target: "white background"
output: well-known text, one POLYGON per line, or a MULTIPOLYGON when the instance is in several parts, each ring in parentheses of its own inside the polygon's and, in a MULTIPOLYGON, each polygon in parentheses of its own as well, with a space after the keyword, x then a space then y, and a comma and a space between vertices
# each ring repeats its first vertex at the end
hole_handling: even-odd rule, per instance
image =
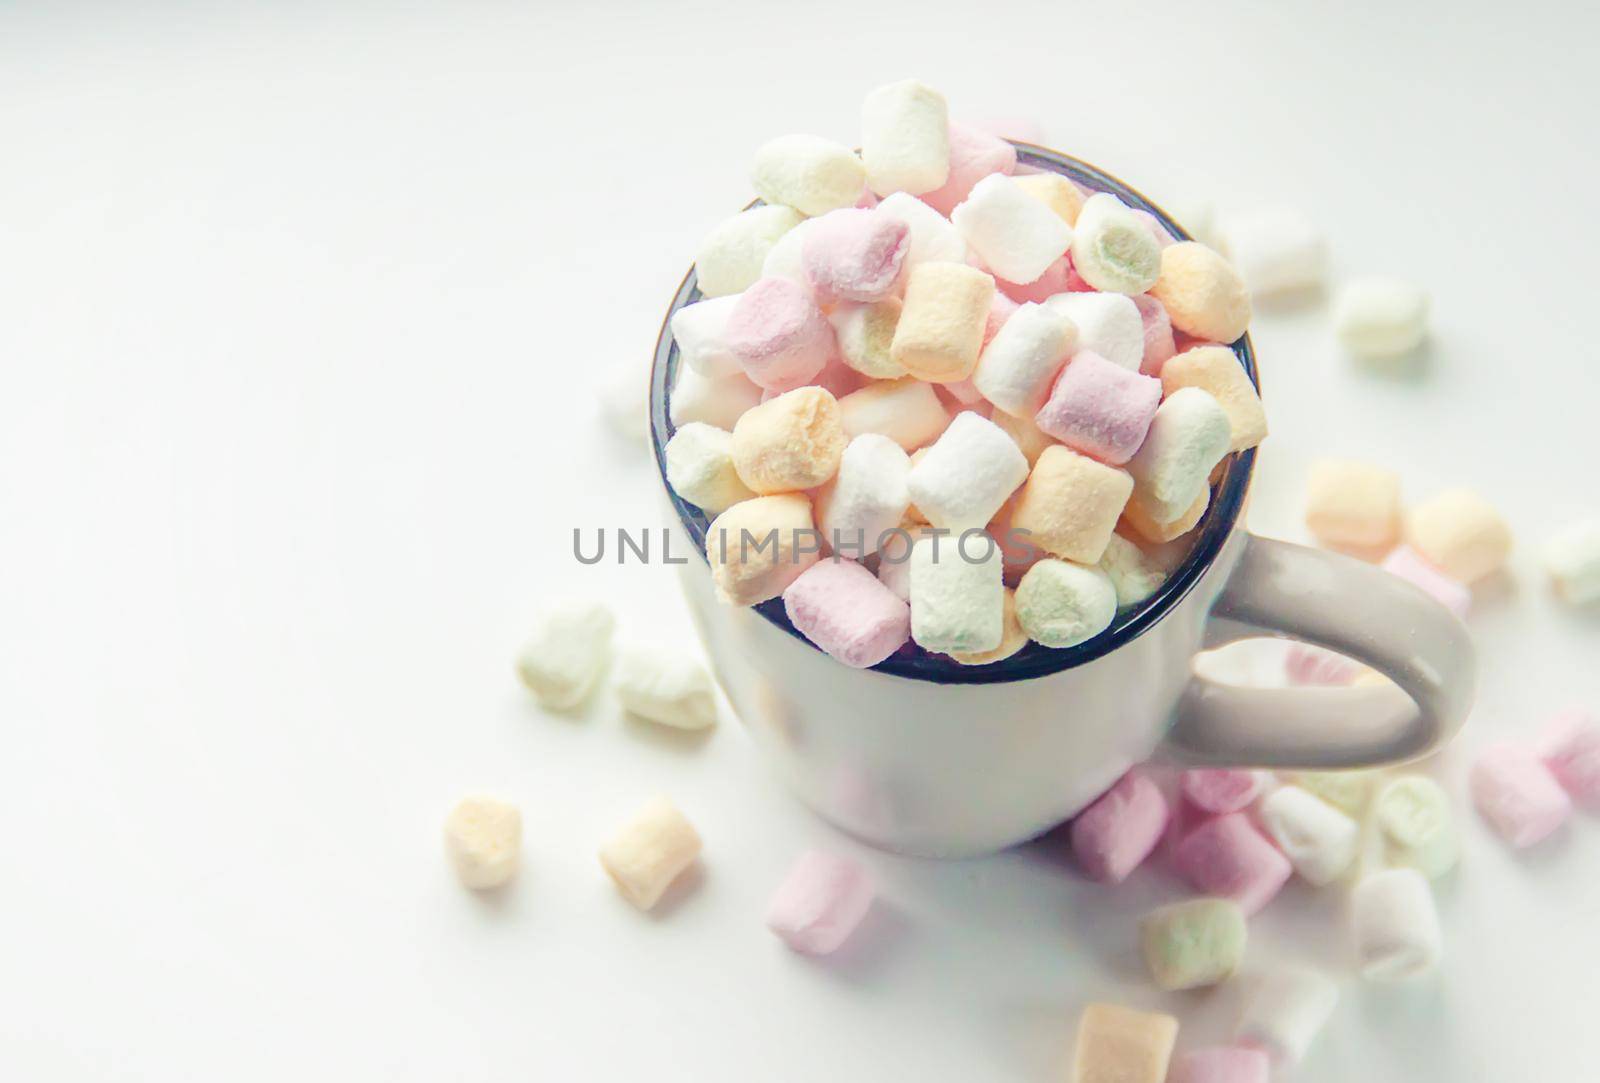
MULTIPOLYGON (((1437 335, 1421 366, 1390 376, 1355 370, 1332 346, 1322 305, 1264 314, 1255 329, 1274 433, 1262 453, 1252 517, 1257 530, 1298 537, 1298 492, 1311 457, 1338 452, 1397 465, 1411 497, 1469 482, 1503 508, 1521 536, 1512 575, 1481 593, 1473 622, 1485 666, 1480 704, 1459 746, 1435 767, 1458 792, 1469 751, 1574 701, 1600 706, 1600 617, 1556 606, 1537 572, 1537 542, 1595 505, 1595 186, 1593 6, 957 4, 702 5, 19 5, 0 6, 0 774, 0 1076, 28 1081, 336 1078, 402 1080, 1044 1080, 1061 1078, 1078 1009, 1097 997, 1178 1010, 1186 1048, 1225 1034, 1241 987, 1171 998, 1149 990, 1132 951, 1135 912, 1181 889, 1152 868, 1115 893, 1079 879, 1057 838, 991 860, 940 865, 877 855, 833 834, 776 788, 731 717, 705 741, 676 740, 624 719, 603 695, 579 718, 543 716, 518 689, 509 662, 537 607, 559 593, 611 599, 630 637, 681 641, 691 634, 669 570, 575 564, 571 528, 656 523, 652 468, 598 424, 590 389, 617 364, 644 370, 666 302, 704 230, 745 200, 749 154, 767 136, 804 129, 852 142, 858 99, 874 84, 913 73, 945 89, 957 116, 1035 116, 1054 142, 1165 200, 1297 204, 1328 229, 1337 272, 1403 272, 1433 288, 1437 335), (807 843, 862 855, 880 880, 883 900, 852 949, 822 964, 790 955, 760 927, 762 904, 791 858, 807 843), (660 913, 643 917, 620 902, 592 851, 646 795, 672 793, 706 836, 704 874, 660 913), (526 873, 507 893, 481 900, 458 888, 440 855, 439 823, 454 798, 481 788, 514 798, 526 816, 526 873)), ((1466 861, 1439 894, 1451 954, 1438 979, 1398 991, 1350 985, 1302 1080, 1590 1079, 1600 951, 1600 824, 1582 820, 1531 854, 1510 855, 1466 812, 1466 861)), ((1252 925, 1251 967, 1291 958, 1344 966, 1339 896, 1295 886, 1252 925)))

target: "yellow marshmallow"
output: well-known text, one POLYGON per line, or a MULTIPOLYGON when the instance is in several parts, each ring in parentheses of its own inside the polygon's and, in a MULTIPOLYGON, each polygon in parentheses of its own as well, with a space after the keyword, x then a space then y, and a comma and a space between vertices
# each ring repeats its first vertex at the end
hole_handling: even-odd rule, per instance
POLYGON ((1225 346, 1205 346, 1191 349, 1168 360, 1160 372, 1164 396, 1184 387, 1197 387, 1213 394, 1228 416, 1231 433, 1230 451, 1240 451, 1257 445, 1268 435, 1267 417, 1258 394, 1236 354, 1225 346))
POLYGON ((600 848, 599 860, 627 901, 641 910, 651 910, 674 880, 695 861, 701 850, 701 839, 689 820, 665 797, 651 800, 612 840, 600 848))
POLYGON ((934 382, 958 382, 969 378, 977 363, 995 289, 993 277, 967 264, 929 261, 913 267, 908 280, 902 310, 891 345, 890 358, 915 377, 934 382))
POLYGON ((1079 1023, 1072 1078, 1074 1083, 1161 1083, 1165 1080, 1179 1025, 1174 1017, 1158 1013, 1148 1013, 1110 1004, 1094 1003, 1086 1007, 1079 1023))
POLYGON ((931 386, 915 378, 907 377, 903 379, 876 381, 839 399, 841 422, 846 436, 852 439, 865 433, 876 433, 888 436, 909 453, 935 441, 949 423, 950 417, 931 386))
POLYGON ((1085 200, 1084 194, 1064 176, 1053 173, 1014 176, 1015 184, 1028 195, 1049 207, 1070 226, 1075 226, 1085 200))
POLYGON ((734 426, 731 445, 733 462, 740 480, 756 493, 771 494, 815 488, 830 479, 837 471, 846 443, 838 402, 826 389, 807 385, 785 393, 746 411, 734 426))
POLYGON ((711 522, 706 535, 706 550, 717 595, 728 604, 747 606, 779 596, 803 571, 818 560, 822 537, 815 531, 810 500, 801 492, 754 498, 733 505, 711 522))
POLYGON ((1060 444, 1044 449, 1017 498, 1009 522, 1013 529, 1030 531, 1029 541, 1053 554, 1078 563, 1095 564, 1101 559, 1116 525, 1133 492, 1134 480, 1126 471, 1101 464, 1060 444))
POLYGON ((1032 467, 1045 450, 1056 443, 1054 439, 1040 429, 1031 417, 1016 417, 996 408, 993 412, 991 420, 1014 440, 1032 467))
POLYGON ((1231 343, 1245 333, 1251 317, 1250 294, 1240 275, 1224 258, 1211 249, 1196 242, 1180 242, 1163 249, 1159 278, 1149 293, 1164 304, 1174 328, 1196 337, 1222 343, 1231 343))
POLYGON ((1407 525, 1407 540, 1424 558, 1456 580, 1466 584, 1482 578, 1503 567, 1513 544, 1510 529, 1500 514, 1478 494, 1466 489, 1457 489, 1442 493, 1412 510, 1407 525))
POLYGON ((1319 541, 1331 545, 1374 550, 1391 548, 1398 542, 1401 528, 1401 489, 1399 476, 1394 472, 1372 464, 1349 460, 1321 459, 1312 464, 1309 478, 1305 520, 1308 528, 1319 541))
POLYGON ((463 885, 476 890, 485 890, 501 886, 513 877, 518 867, 522 832, 520 812, 514 805, 491 797, 468 797, 458 803, 447 817, 444 834, 447 854, 463 885))
POLYGON ((1210 490, 1204 489, 1194 503, 1179 519, 1169 523, 1160 523, 1146 508, 1136 494, 1129 500, 1123 514, 1123 519, 1133 531, 1148 542, 1157 543, 1170 542, 1192 530, 1204 514, 1209 504, 1210 490))

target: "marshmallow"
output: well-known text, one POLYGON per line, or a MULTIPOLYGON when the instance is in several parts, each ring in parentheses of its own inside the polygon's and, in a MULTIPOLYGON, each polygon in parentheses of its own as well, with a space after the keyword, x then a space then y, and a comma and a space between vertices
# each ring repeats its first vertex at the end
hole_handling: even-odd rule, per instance
POLYGON ((869 433, 853 438, 845 448, 835 477, 813 495, 815 520, 831 548, 863 557, 876 552, 885 533, 895 528, 904 517, 910 502, 908 483, 910 461, 904 450, 887 436, 869 433))
POLYGON ((970 666, 990 664, 1012 656, 1027 644, 1028 638, 1017 619, 1014 592, 1008 588, 1003 591, 1003 630, 1000 645, 992 650, 971 652, 952 651, 949 656, 959 664, 970 666))
POLYGON ((1166 582, 1168 574, 1144 549, 1117 533, 1111 533, 1098 565, 1111 581, 1119 609, 1137 605, 1152 597, 1166 582))
POLYGON ((931 447, 924 458, 911 467, 908 479, 911 500, 932 525, 956 532, 984 527, 1029 474, 1027 461, 1010 437, 988 420, 973 412, 960 413, 931 447))
POLYGON ((1179 1025, 1177 1019, 1169 1015, 1143 1012, 1110 1004, 1092 1003, 1085 1008, 1078 1027, 1072 1078, 1073 1083, 1161 1083, 1165 1080, 1179 1025))
POLYGON ((1410 546, 1401 546, 1393 551, 1382 563, 1382 569, 1410 582, 1431 595, 1459 618, 1465 618, 1470 608, 1471 592, 1467 587, 1442 573, 1424 560, 1410 546))
POLYGON ((1132 532, 1149 542, 1158 544, 1172 541, 1190 531, 1203 516, 1209 504, 1210 493, 1209 488, 1203 490, 1192 505, 1177 518, 1168 522, 1160 522, 1140 498, 1137 487, 1124 513, 1123 521, 1132 532))
POLYGON ((1069 318, 1078 328, 1077 347, 1078 352, 1092 352, 1130 371, 1139 372, 1144 352, 1144 325, 1138 307, 1131 298, 1117 294, 1082 292, 1060 294, 1049 299, 1046 305, 1069 318))
POLYGON ((1116 525, 1133 490, 1133 479, 1124 471, 1099 463, 1066 447, 1053 446, 1044 450, 1017 496, 1010 518, 1011 527, 1030 532, 1030 542, 1057 556, 1083 564, 1096 564, 1104 555, 1116 525))
POLYGON ((1056 295, 1070 291, 1075 281, 1081 282, 1074 272, 1070 257, 1065 256, 1050 265, 1033 283, 1019 284, 996 278, 996 286, 1000 294, 1017 303, 1041 303, 1056 295))
POLYGON ((791 207, 767 205, 750 208, 720 223, 701 243, 695 258, 696 286, 705 297, 715 297, 743 292, 759 279, 764 261, 779 238, 802 222, 803 216, 791 207))
POLYGON ((836 351, 833 330, 808 290, 786 278, 763 278, 744 291, 727 318, 723 331, 726 348, 737 358, 746 376, 762 388, 783 392, 805 384, 817 376, 836 351))
POLYGON ((790 391, 747 411, 734 426, 731 443, 732 455, 740 480, 756 493, 769 494, 811 489, 834 477, 846 445, 837 399, 825 389, 807 386, 790 391))
POLYGON ((828 318, 834 329, 839 353, 845 364, 855 371, 873 379, 893 379, 906 375, 905 370, 891 358, 890 348, 903 306, 898 298, 888 298, 878 302, 866 304, 841 303, 830 312, 828 318))
POLYGON ((1016 417, 1001 410, 995 410, 991 418, 994 424, 1011 437, 1032 467, 1046 448, 1054 445, 1055 441, 1038 427, 1031 417, 1023 418, 1016 417))
POLYGON ((1550 771, 1536 755, 1526 749, 1506 743, 1497 743, 1484 748, 1471 768, 1469 779, 1472 798, 1481 816, 1506 842, 1518 849, 1531 846, 1549 836, 1565 822, 1571 811, 1571 800, 1550 771))
POLYGON ((805 271, 804 254, 805 240, 815 226, 818 219, 806 219, 779 238, 766 255, 762 263, 760 278, 785 278, 798 284, 808 292, 812 292, 812 285, 805 271))
POLYGON ((868 302, 882 300, 893 292, 900 278, 903 262, 909 246, 909 228, 903 221, 866 209, 846 208, 832 212, 817 220, 806 234, 802 254, 806 274, 817 298, 826 305, 844 301, 868 302))
POLYGON ((1322 233, 1302 215, 1288 208, 1270 208, 1226 219, 1222 224, 1221 232, 1231 260, 1254 295, 1262 297, 1320 287, 1326 274, 1327 246, 1322 233))
POLYGON ((1261 805, 1261 818, 1268 832, 1289 859, 1296 872, 1312 886, 1325 886, 1344 874, 1355 860, 1360 831, 1356 821, 1300 787, 1289 785, 1279 788, 1264 798, 1261 805))
POLYGON ((446 854, 463 885, 474 890, 486 890, 502 886, 515 875, 519 862, 522 830, 520 812, 514 805, 491 797, 468 797, 456 804, 447 817, 444 828, 446 854))
POLYGON ((1247 916, 1257 912, 1278 893, 1293 871, 1290 863, 1251 823, 1246 814, 1236 812, 1205 822, 1183 838, 1173 852, 1174 863, 1185 878, 1203 893, 1229 899, 1238 904, 1247 916))
POLYGON ((1195 242, 1181 242, 1162 249, 1160 276, 1149 292, 1163 304, 1174 328, 1194 337, 1220 343, 1232 343, 1243 335, 1249 324, 1251 313, 1250 295, 1237 271, 1215 251, 1195 242))
POLYGON ((1405 774, 1385 784, 1373 800, 1373 819, 1379 831, 1385 859, 1391 865, 1414 868, 1430 879, 1437 878, 1452 869, 1460 856, 1449 798, 1438 784, 1425 776, 1405 774))
POLYGON ((711 677, 697 658, 674 650, 641 645, 629 645, 618 651, 611 685, 623 708, 634 716, 676 729, 697 730, 708 728, 716 724, 717 712, 711 677))
POLYGON ((1137 497, 1143 509, 1159 522, 1179 520, 1207 490, 1210 472, 1228 452, 1231 441, 1231 426, 1227 413, 1211 394, 1196 387, 1183 387, 1170 394, 1157 409, 1142 445, 1126 466, 1135 481, 1137 497))
POLYGON ((1242 1046, 1232 1047, 1222 1046, 1193 1050, 1179 1057, 1174 1063, 1168 1083, 1269 1083, 1270 1071, 1270 1059, 1264 1050, 1242 1046))
POLYGON ((1076 344, 1077 330, 1072 321, 1057 311, 1034 303, 1025 303, 1007 319, 983 350, 972 378, 979 392, 1000 410, 1017 417, 1031 417, 1037 413, 1049 395, 1052 383, 1076 344))
POLYGON ((1351 684, 1366 671, 1366 667, 1332 651, 1312 645, 1297 642, 1290 644, 1285 654, 1285 673, 1289 683, 1296 685, 1331 686, 1351 684))
POLYGON ((1023 285, 1034 281, 1067 252, 1073 241, 1073 229, 1048 207, 1019 188, 1011 177, 993 173, 976 184, 967 199, 950 214, 951 221, 970 247, 994 274, 1008 281, 1023 285))
POLYGON ((650 381, 648 373, 640 371, 638 365, 625 363, 613 367, 605 376, 595 391, 602 419, 616 435, 641 448, 650 442, 650 381))
POLYGON ((1223 768, 1196 768, 1183 771, 1180 779, 1180 791, 1185 800, 1196 809, 1211 815, 1224 815, 1242 810, 1250 806, 1260 794, 1263 788, 1261 775, 1252 770, 1223 768))
POLYGON ((658 797, 648 802, 622 830, 599 850, 599 861, 625 899, 638 909, 648 911, 654 907, 674 880, 694 863, 702 847, 701 839, 688 819, 666 798, 658 797))
POLYGON ((615 620, 609 609, 602 604, 572 601, 560 604, 544 613, 516 659, 517 674, 544 707, 567 710, 588 697, 609 660, 615 620))
POLYGON ((743 373, 739 359, 727 346, 724 333, 727 322, 741 295, 735 294, 702 300, 679 309, 671 316, 670 327, 682 360, 702 376, 715 379, 743 373))
POLYGON ((910 602, 910 558, 911 546, 920 538, 931 535, 931 530, 906 520, 884 537, 880 548, 877 575, 880 581, 901 600, 910 602))
POLYGON ((792 134, 770 140, 756 152, 751 175, 753 187, 764 202, 792 207, 807 216, 819 216, 836 209, 854 206, 865 185, 866 171, 861 161, 849 147, 814 135, 792 134))
POLYGON ((1160 268, 1161 248, 1147 224, 1115 195, 1102 192, 1090 196, 1081 209, 1073 231, 1071 246, 1073 266, 1086 282, 1099 291, 1131 295, 1144 293, 1157 281, 1160 268))
POLYGON ((911 374, 932 382, 953 382, 968 379, 977 363, 995 289, 992 277, 968 265, 930 261, 914 266, 908 277, 902 312, 891 345, 890 358, 911 374))
POLYGON ((964 264, 968 257, 967 244, 956 229, 945 217, 922 201, 903 192, 896 192, 887 196, 874 209, 874 213, 903 222, 909 228, 909 242, 902 266, 906 272, 924 262, 943 262, 964 264))
POLYGON ((1558 534, 1547 544, 1542 555, 1544 567, 1562 598, 1574 605, 1584 605, 1600 599, 1600 515, 1576 524, 1558 534))
POLYGON ((1229 418, 1231 435, 1230 451, 1240 451, 1257 445, 1267 436, 1267 418, 1257 391, 1237 355, 1229 348, 1222 346, 1205 346, 1190 349, 1173 357, 1163 366, 1160 379, 1164 394, 1169 396, 1181 388, 1195 387, 1210 393, 1223 408, 1229 418))
POLYGON ((910 615, 907 603, 894 595, 872 572, 852 561, 835 558, 821 561, 808 568, 783 592, 785 611, 795 628, 827 654, 851 668, 868 668, 880 663, 904 645, 910 634, 910 615))
POLYGON ((665 450, 667 480, 679 497, 713 515, 740 501, 758 495, 740 480, 732 458, 732 435, 727 431, 697 422, 678 428, 667 444, 665 450))
POLYGON ((1312 463, 1307 488, 1306 526, 1319 541, 1328 545, 1374 550, 1390 549, 1398 541, 1401 525, 1401 481, 1395 472, 1372 464, 1348 460, 1320 459, 1312 463))
POLYGON ((1089 350, 1080 350, 1061 371, 1049 393, 1048 400, 1034 417, 1041 429, 1064 444, 1113 466, 1128 463, 1145 441, 1162 399, 1161 381, 1118 365, 1089 350))
POLYGON ((1423 558, 1453 579, 1469 584, 1493 573, 1503 566, 1511 550, 1512 538, 1509 528, 1497 511, 1476 493, 1464 488, 1445 492, 1412 509, 1406 525, 1407 542, 1423 558))
POLYGON ((1335 1009, 1338 999, 1338 990, 1334 983, 1319 973, 1303 969, 1275 971, 1260 980, 1234 1035, 1239 1043, 1264 1049, 1277 1067, 1289 1067, 1301 1061, 1335 1009))
POLYGON ((1069 227, 1075 225, 1085 201, 1085 194, 1071 180, 1057 173, 1044 173, 1020 175, 1014 178, 1017 187, 1052 210, 1069 227))
POLYGON ((908 451, 914 451, 934 441, 952 421, 931 385, 912 378, 898 380, 873 382, 839 400, 840 418, 845 434, 851 438, 868 433, 884 434, 908 451))
POLYGON ((1146 965, 1156 985, 1165 991, 1179 991, 1215 985, 1233 974, 1243 959, 1247 935, 1245 918, 1238 906, 1224 899, 1199 898, 1166 906, 1147 914, 1140 922, 1141 948, 1146 965))
POLYGON ((1377 361, 1390 360, 1410 354, 1419 347, 1427 334, 1429 299, 1426 291, 1412 283, 1392 278, 1371 277, 1350 281, 1339 290, 1333 309, 1335 331, 1345 348, 1358 358, 1377 361))
POLYGON ((1159 377, 1166 362, 1174 356, 1176 351, 1172 325, 1165 308, 1157 299, 1147 294, 1141 294, 1131 298, 1141 315, 1144 337, 1143 352, 1139 371, 1144 375, 1159 377))
MULTIPOLYGON (((676 429, 696 422, 731 431, 741 415, 761 401, 761 389, 741 374, 717 379, 706 378, 687 366, 680 365, 677 370, 676 382, 669 396, 669 418, 676 429)), ((641 379, 639 386, 647 389, 647 383, 641 379)))
POLYGON ((1152 853, 1170 822, 1168 805, 1159 788, 1143 774, 1131 771, 1073 820, 1070 830, 1071 846, 1077 862, 1089 877, 1102 883, 1119 884, 1152 853))
POLYGON ((1361 976, 1374 981, 1399 981, 1421 976, 1436 967, 1442 951, 1441 934, 1436 908, 1427 879, 1414 869, 1391 869, 1368 875, 1354 888, 1351 898, 1351 932, 1361 976))
POLYGON ((1573 709, 1558 714, 1540 736, 1536 750, 1542 762, 1574 801, 1592 807, 1600 806, 1600 723, 1588 711, 1573 709))
POLYGON ((938 188, 922 194, 922 200, 941 214, 948 216, 958 204, 967 199, 973 187, 982 179, 992 174, 1010 174, 1015 170, 1017 158, 1015 148, 1005 140, 985 131, 954 122, 949 125, 949 173, 947 181, 938 188))
POLYGON ((827 955, 839 948, 859 925, 871 907, 875 892, 866 870, 858 862, 819 851, 807 851, 796 861, 769 903, 766 918, 766 926, 795 951, 811 955, 827 955))
POLYGON ((1001 646, 1004 636, 1003 566, 1001 552, 985 534, 975 531, 959 536, 951 534, 921 537, 913 544, 909 562, 909 588, 913 639, 924 649, 940 653, 992 651, 1001 646))
POLYGON ((717 596, 728 604, 748 606, 779 596, 806 568, 817 561, 822 539, 814 530, 810 500, 801 492, 761 497, 734 504, 710 523, 706 536, 706 551, 717 596))
POLYGON ((948 109, 943 95, 916 80, 906 80, 875 89, 865 97, 862 108, 861 152, 869 188, 880 197, 899 191, 917 195, 937 189, 948 181, 950 169, 950 154, 948 109))
POLYGON ((1293 776, 1296 784, 1336 808, 1353 817, 1362 817, 1372 799, 1375 786, 1380 776, 1377 771, 1369 769, 1316 772, 1300 772, 1293 776))
POLYGON ((1101 569, 1053 559, 1041 559, 1024 574, 1016 589, 1016 602, 1019 623, 1030 638, 1048 647, 1065 648, 1090 640, 1107 629, 1115 617, 1117 606, 1116 592, 1109 579, 1101 569))

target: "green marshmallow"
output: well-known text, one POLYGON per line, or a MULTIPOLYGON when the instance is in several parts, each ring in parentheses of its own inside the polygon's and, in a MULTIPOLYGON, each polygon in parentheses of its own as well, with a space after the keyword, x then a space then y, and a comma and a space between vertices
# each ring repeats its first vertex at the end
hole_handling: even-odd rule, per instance
POLYGON ((1247 938, 1246 917, 1237 905, 1225 899, 1201 898, 1170 905, 1153 911, 1142 920, 1140 926, 1143 955, 1153 979, 1163 990, 1178 991, 1216 984, 1231 975, 1242 961, 1247 938))
POLYGON ((1405 775, 1392 780, 1379 793, 1374 803, 1374 819, 1383 838, 1386 863, 1393 866, 1414 868, 1430 879, 1435 879, 1447 872, 1457 863, 1459 852, 1450 801, 1444 790, 1432 779, 1419 775, 1405 775))

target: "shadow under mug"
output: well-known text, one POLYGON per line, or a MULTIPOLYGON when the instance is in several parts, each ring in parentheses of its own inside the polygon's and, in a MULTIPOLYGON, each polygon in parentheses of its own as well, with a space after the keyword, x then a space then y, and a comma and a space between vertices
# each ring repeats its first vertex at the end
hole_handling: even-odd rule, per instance
MULTIPOLYGON (((701 555, 679 567, 691 611, 715 673, 744 724, 787 784, 822 817, 869 843, 902 853, 943 857, 984 855, 1033 838, 1075 815, 1134 764, 1154 758, 1187 765, 1336 769, 1396 763, 1429 753, 1455 734, 1471 706, 1475 659, 1464 624, 1431 597, 1404 580, 1348 557, 1250 535, 1239 523, 1254 464, 1254 449, 1229 456, 1187 557, 1152 599, 1119 613, 1109 630, 1068 650, 1031 644, 1007 660, 971 668, 920 650, 903 650, 870 670, 850 669, 821 652, 791 626, 779 598, 745 609, 716 600, 703 550, 708 518, 666 485, 664 446, 671 435, 670 396, 680 359, 665 322, 657 346, 651 389, 651 439, 674 524, 701 555), (1246 688, 1216 682, 1193 672, 1193 657, 1203 650, 1261 635, 1295 639, 1331 649, 1377 670, 1389 680, 1341 687, 1246 688)), ((1177 238, 1188 235, 1140 194, 1083 161, 1018 143, 1019 167, 1062 173, 1086 189, 1114 192, 1130 206, 1151 212, 1177 238)), ((691 269, 667 313, 700 298, 691 269)), ((1232 346, 1253 381, 1258 377, 1247 335, 1232 346)))

